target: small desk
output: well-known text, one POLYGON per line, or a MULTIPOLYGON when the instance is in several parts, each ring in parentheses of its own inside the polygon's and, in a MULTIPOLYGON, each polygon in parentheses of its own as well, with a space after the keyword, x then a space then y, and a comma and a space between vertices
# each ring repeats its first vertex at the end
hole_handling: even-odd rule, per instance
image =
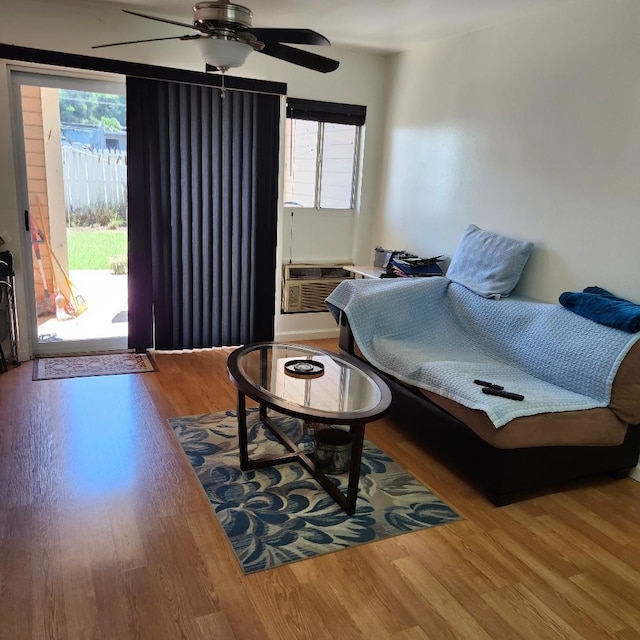
POLYGON ((344 265, 343 268, 345 270, 354 273, 356 278, 367 278, 371 279, 374 278, 376 279, 386 272, 385 268, 376 267, 369 265, 362 266, 344 265))

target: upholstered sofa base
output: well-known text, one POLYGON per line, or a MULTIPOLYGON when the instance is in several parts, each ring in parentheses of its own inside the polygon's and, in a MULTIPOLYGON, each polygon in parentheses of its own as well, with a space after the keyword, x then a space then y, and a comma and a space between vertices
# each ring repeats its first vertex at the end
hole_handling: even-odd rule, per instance
MULTIPOLYGON (((433 403, 416 390, 408 388, 383 373, 379 372, 388 383, 393 393, 392 416, 401 424, 409 429, 438 455, 483 486, 489 500, 496 506, 504 506, 521 497, 526 492, 533 492, 569 481, 598 474, 608 474, 615 478, 625 478, 637 463, 640 450, 640 425, 629 425, 623 443, 616 446, 551 446, 501 449, 488 444, 462 422, 433 403)), ((359 357, 347 322, 342 323, 340 337, 340 349, 346 353, 359 357)))

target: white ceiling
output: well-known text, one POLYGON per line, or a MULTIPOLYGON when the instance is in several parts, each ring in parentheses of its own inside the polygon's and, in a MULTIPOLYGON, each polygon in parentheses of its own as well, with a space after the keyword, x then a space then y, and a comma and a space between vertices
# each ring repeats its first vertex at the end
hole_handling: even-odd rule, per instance
MULTIPOLYGON (((577 0, 237 0, 237 4, 243 4, 254 12, 253 25, 257 27, 283 27, 310 28, 326 36, 333 44, 382 51, 398 51, 419 42, 450 37, 518 19, 525 19, 528 13, 546 10, 554 5, 577 0)), ((48 4, 86 5, 125 8, 190 23, 192 19, 192 0, 49 0, 48 4)), ((148 38, 170 35, 183 35, 179 27, 148 21, 148 38)), ((131 15, 130 20, 144 20, 131 15)))

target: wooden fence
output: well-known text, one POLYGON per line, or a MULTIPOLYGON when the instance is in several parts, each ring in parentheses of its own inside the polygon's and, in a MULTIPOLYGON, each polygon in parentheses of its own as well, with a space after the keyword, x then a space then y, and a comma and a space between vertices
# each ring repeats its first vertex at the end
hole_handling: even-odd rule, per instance
POLYGON ((62 150, 65 196, 67 211, 74 211, 107 207, 116 207, 126 204, 127 194, 126 190, 127 180, 127 159, 126 152, 117 150, 103 150, 93 151, 64 146, 62 150))

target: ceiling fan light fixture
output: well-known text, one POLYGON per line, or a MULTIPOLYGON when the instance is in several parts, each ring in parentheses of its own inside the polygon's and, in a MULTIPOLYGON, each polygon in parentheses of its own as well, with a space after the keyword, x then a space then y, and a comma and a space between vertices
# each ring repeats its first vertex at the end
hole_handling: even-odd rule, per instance
POLYGON ((283 28, 252 28, 252 10, 227 0, 202 0, 193 7, 193 20, 191 24, 170 19, 123 9, 125 13, 151 20, 195 30, 198 34, 192 34, 151 38, 97 45, 91 48, 99 48, 169 40, 196 41, 201 57, 206 64, 206 71, 216 70, 223 73, 232 68, 242 66, 251 51, 257 51, 271 57, 322 73, 334 72, 339 66, 339 62, 289 45, 310 45, 327 46, 331 44, 326 37, 309 29, 283 28))
POLYGON ((227 69, 242 66, 245 62, 249 54, 254 50, 252 46, 244 42, 234 39, 214 37, 199 38, 196 43, 203 59, 206 63, 219 69, 227 69))

